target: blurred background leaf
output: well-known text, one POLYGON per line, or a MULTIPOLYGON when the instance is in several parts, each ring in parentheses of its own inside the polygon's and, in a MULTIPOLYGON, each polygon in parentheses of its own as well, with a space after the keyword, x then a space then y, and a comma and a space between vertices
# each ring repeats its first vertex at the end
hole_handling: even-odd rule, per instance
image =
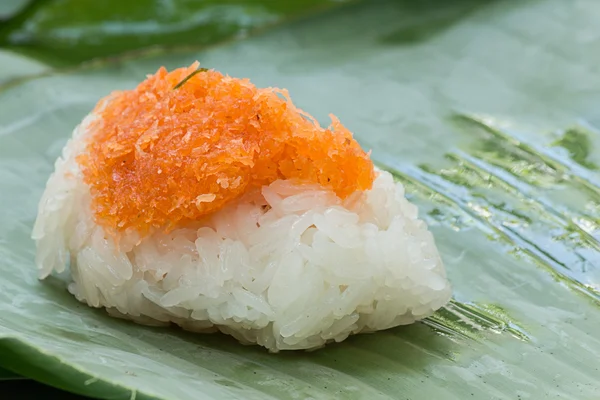
MULTIPOLYGON (((280 23, 289 19, 328 9, 343 4, 344 0, 139 0, 132 1, 115 0, 34 0, 24 11, 0 30, 0 44, 5 47, 32 55, 54 65, 67 65, 99 57, 108 56, 152 46, 202 46, 234 38, 241 38, 260 29, 280 23)), ((9 0, 15 6, 5 8, 14 10, 25 1, 9 0)))
POLYGON ((35 0, 2 0, 0 3, 0 21, 9 19, 14 15, 26 7, 28 3, 35 0))

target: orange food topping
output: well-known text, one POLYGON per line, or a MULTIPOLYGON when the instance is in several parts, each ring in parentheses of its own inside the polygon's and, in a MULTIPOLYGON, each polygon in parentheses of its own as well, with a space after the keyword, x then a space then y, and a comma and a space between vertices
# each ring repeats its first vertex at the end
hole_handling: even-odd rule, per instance
POLYGON ((178 84, 198 68, 198 63, 169 72, 162 67, 133 90, 114 93, 98 103, 94 112, 99 118, 90 124, 87 149, 78 159, 86 182, 90 187, 96 221, 115 234, 131 227, 143 234, 155 228, 172 228, 179 224, 196 220, 223 207, 227 203, 240 197, 250 189, 269 184, 278 179, 296 179, 320 184, 333 190, 342 198, 357 190, 370 190, 374 177, 373 163, 346 128, 334 117, 330 129, 321 128, 310 116, 294 106, 285 91, 271 88, 259 89, 245 79, 235 79, 214 71, 200 71, 176 88, 178 84))

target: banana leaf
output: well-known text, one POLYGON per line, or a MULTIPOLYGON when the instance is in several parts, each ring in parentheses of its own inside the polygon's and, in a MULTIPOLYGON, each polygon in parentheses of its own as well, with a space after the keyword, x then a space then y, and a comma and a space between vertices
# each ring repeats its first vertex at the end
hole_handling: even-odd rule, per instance
POLYGON ((8 52, 0 49, 0 64, 1 68, 0 79, 0 85, 7 84, 18 81, 19 78, 30 75, 41 74, 52 69, 42 63, 41 63, 23 56, 8 52))
POLYGON ((3 0, 0 4, 0 21, 5 20, 10 18, 25 8, 30 1, 31 0, 3 0))
MULTIPOLYGON (((259 30, 320 11, 338 7, 349 0, 300 0, 282 1, 260 0, 137 0, 133 1, 111 0, 33 0, 13 19, 8 22, 4 28, 0 27, 0 44, 18 51, 33 55, 55 65, 68 65, 98 57, 116 55, 125 51, 137 51, 141 48, 166 46, 205 45, 234 38, 240 38, 259 30)), ((10 3, 20 4, 22 8, 26 0, 1 0, 0 5, 0 17, 4 7, 8 11, 10 3)))
POLYGON ((205 50, 158 53, 109 60, 63 72, 35 74, 0 88, 0 366, 62 389, 102 399, 262 399, 327 398, 362 399, 600 399, 600 255, 600 174, 600 107, 600 40, 600 3, 593 0, 478 1, 474 0, 424 1, 379 0, 359 2, 281 26, 253 37, 205 50), (175 329, 149 328, 110 318, 104 312, 80 304, 68 294, 62 277, 39 283, 33 266, 34 248, 29 236, 38 200, 56 158, 75 124, 110 90, 130 88, 161 65, 171 68, 189 64, 197 59, 206 67, 252 79, 257 85, 287 87, 295 103, 325 123, 329 112, 338 115, 381 167, 390 170, 404 185, 433 232, 455 290, 452 302, 424 322, 367 335, 359 335, 316 351, 269 354, 260 348, 243 346, 223 335, 194 335, 175 329))
POLYGON ((23 378, 11 371, 6 370, 2 368, 0 368, 0 382, 2 381, 20 379, 25 379, 23 378))

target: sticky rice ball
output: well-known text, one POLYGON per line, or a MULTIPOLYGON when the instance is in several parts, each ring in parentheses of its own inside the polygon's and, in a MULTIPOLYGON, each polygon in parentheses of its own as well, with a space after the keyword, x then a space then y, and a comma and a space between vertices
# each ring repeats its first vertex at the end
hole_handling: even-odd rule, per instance
POLYGON ((377 169, 349 132, 334 116, 330 128, 323 128, 310 115, 295 107, 284 89, 258 88, 247 80, 230 77, 195 65, 168 72, 162 67, 133 90, 111 93, 76 127, 45 187, 32 236, 37 246, 36 263, 42 278, 69 268, 72 281, 68 290, 79 300, 93 307, 104 307, 110 315, 149 325, 176 325, 194 332, 224 332, 247 344, 258 344, 272 351, 318 348, 331 341, 342 341, 351 334, 386 329, 425 318, 448 302, 452 292, 432 234, 418 217, 418 209, 406 200, 403 186, 387 172, 377 169))

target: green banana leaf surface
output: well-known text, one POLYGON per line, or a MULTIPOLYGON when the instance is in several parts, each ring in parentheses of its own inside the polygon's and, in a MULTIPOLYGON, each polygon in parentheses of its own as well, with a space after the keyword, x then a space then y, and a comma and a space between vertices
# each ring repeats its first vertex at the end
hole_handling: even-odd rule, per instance
POLYGON ((11 371, 1 368, 0 369, 0 381, 10 380, 19 379, 23 379, 23 378, 11 371))
POLYGON ((18 13, 26 7, 30 0, 3 0, 0 4, 0 21, 8 19, 18 13))
MULTIPOLYGON (((14 53, 0 52, 0 364, 4 369, 71 392, 102 399, 532 399, 600 399, 600 173, 600 2, 593 0, 489 0, 379 0, 348 3, 285 23, 243 39, 206 47, 148 51, 58 70, 14 53), (173 329, 144 327, 108 317, 103 310, 91 309, 69 296, 62 276, 38 282, 33 261, 35 249, 29 237, 39 199, 57 156, 77 123, 111 90, 131 88, 162 65, 172 69, 195 61, 233 76, 249 78, 259 86, 287 87, 295 103, 326 124, 329 112, 338 116, 380 167, 389 170, 402 182, 434 234, 455 293, 452 302, 425 321, 372 334, 359 335, 316 351, 270 354, 260 348, 243 346, 225 335, 196 335, 173 329)), ((106 38, 106 50, 115 38, 106 38)))

